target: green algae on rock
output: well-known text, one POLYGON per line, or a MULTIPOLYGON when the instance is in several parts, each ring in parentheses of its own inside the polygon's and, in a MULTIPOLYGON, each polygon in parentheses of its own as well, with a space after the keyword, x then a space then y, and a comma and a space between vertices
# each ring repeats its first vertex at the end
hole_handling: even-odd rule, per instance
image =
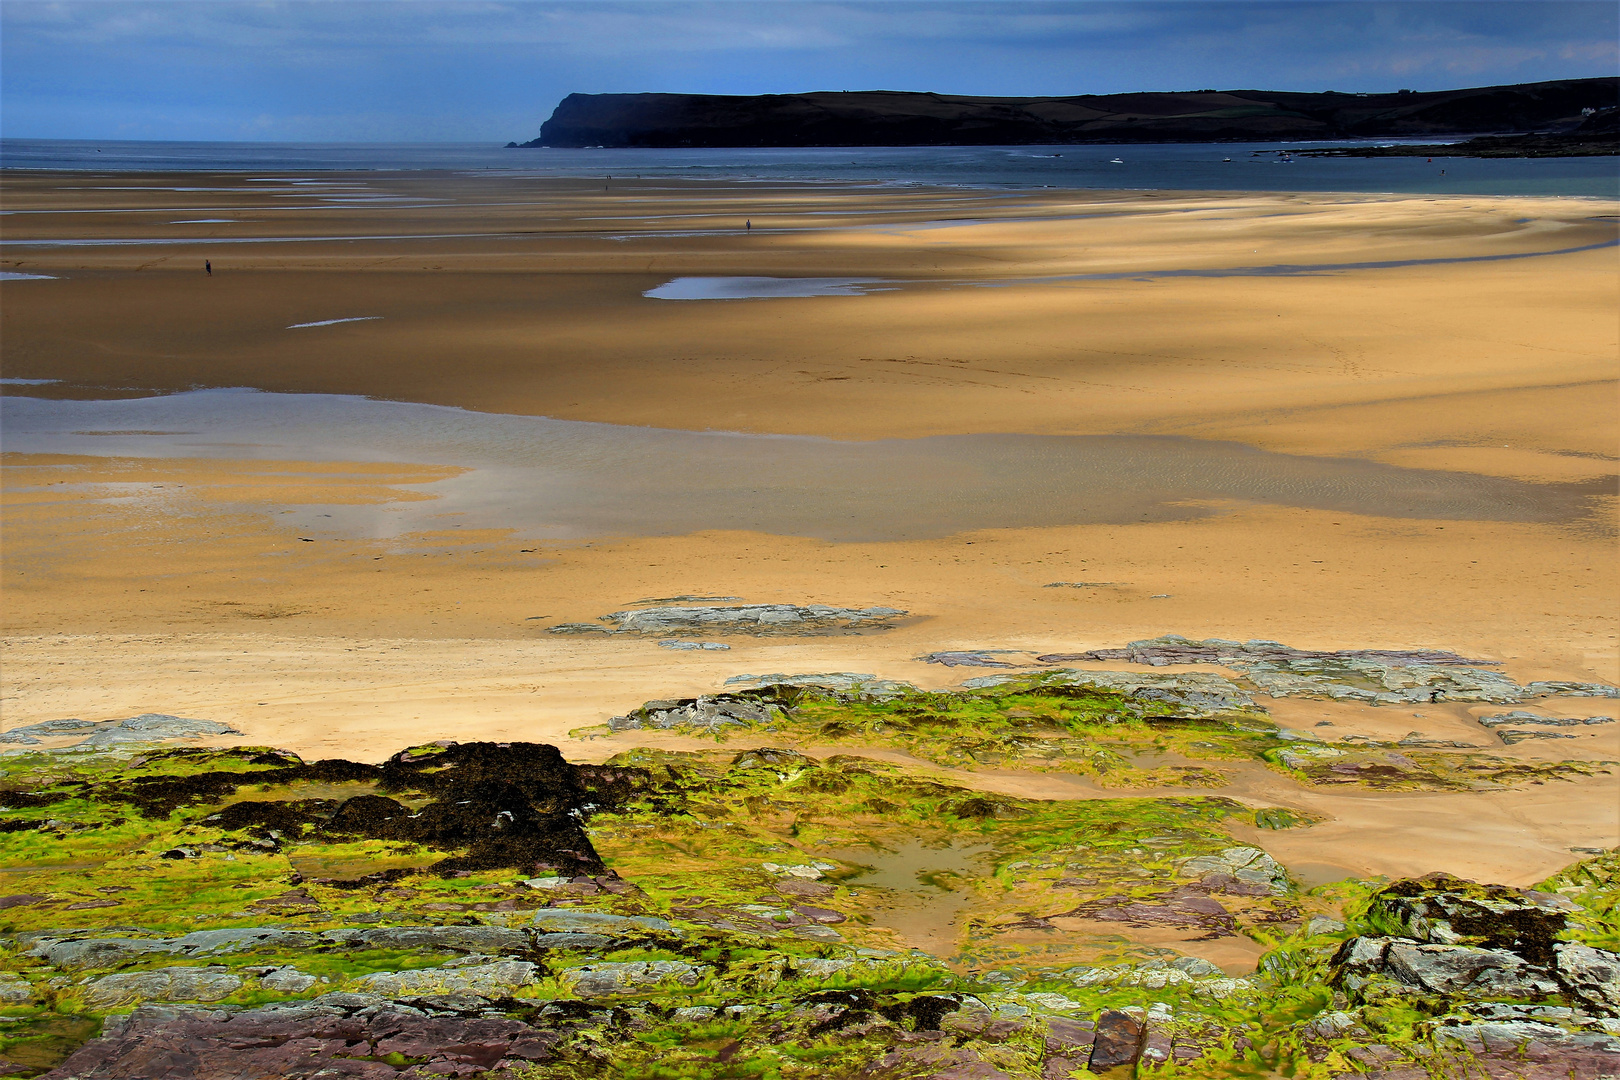
MULTIPOLYGON (((1204 792, 1052 802, 977 791, 960 775, 846 754, 819 761, 784 745, 688 752, 635 748, 599 766, 570 765, 552 746, 444 743, 411 748, 380 764, 316 762, 265 749, 12 754, 2 759, 5 857, 16 892, 0 899, 0 1055, 12 1075, 95 1078, 137 1075, 451 1075, 517 1078, 1064 1076, 1106 1072, 1193 1078, 1285 1073, 1310 1080, 1369 1070, 1511 1068, 1528 1078, 1596 1077, 1620 1049, 1610 997, 1617 927, 1616 853, 1597 854, 1529 892, 1440 878, 1302 889, 1264 849, 1235 839, 1257 822, 1250 807, 1204 792)), ((899 738, 949 759, 954 737, 1119 740, 1119 753, 1158 742, 1240 761, 1281 743, 1259 719, 1199 720, 1109 692, 1022 684, 943 698, 909 693, 874 700, 809 693, 782 707, 777 735, 848 723, 850 746, 899 738)))

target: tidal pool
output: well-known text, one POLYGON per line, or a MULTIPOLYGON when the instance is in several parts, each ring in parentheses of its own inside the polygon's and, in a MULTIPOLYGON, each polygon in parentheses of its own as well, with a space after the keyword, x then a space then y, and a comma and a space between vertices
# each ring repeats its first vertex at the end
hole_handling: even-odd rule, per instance
POLYGON ((875 921, 900 933, 910 945, 946 958, 957 953, 956 926, 964 912, 973 904, 970 882, 989 873, 992 849, 989 844, 959 847, 930 845, 915 838, 890 851, 868 848, 841 849, 825 853, 843 862, 868 868, 845 883, 852 890, 883 889, 886 899, 874 914, 875 921))
POLYGON ((298 526, 337 535, 386 536, 460 526, 506 528, 540 538, 679 535, 708 530, 742 530, 844 541, 927 539, 980 529, 1184 520, 1258 503, 1394 518, 1594 523, 1593 500, 1608 491, 1608 481, 1547 485, 1466 473, 1410 469, 1357 460, 1278 454, 1234 443, 1156 436, 955 435, 857 442, 815 437, 683 431, 499 414, 347 396, 205 389, 153 398, 84 401, 5 395, 0 401, 7 452, 125 457, 391 463, 462 467, 465 472, 411 489, 434 499, 362 505, 329 504, 298 526))
POLYGON ((898 286, 882 279, 858 278, 788 278, 735 276, 731 277, 679 277, 643 293, 645 297, 669 300, 730 300, 764 298, 839 296, 855 296, 898 286))

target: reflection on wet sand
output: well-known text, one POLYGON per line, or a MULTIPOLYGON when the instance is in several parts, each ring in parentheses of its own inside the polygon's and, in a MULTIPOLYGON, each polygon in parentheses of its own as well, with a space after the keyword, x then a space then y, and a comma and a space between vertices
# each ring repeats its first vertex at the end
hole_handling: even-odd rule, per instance
POLYGON ((96 401, 7 398, 2 406, 10 452, 114 456, 383 461, 458 466, 470 471, 423 487, 437 499, 412 506, 335 506, 325 528, 337 535, 385 536, 430 526, 427 518, 455 514, 468 527, 503 527, 545 537, 668 536, 710 530, 741 530, 842 541, 923 539, 979 529, 1187 520, 1216 512, 1208 503, 1264 503, 1390 518, 1568 523, 1583 520, 1608 481, 1555 484, 1262 451, 1241 444, 1154 436, 955 435, 853 442, 814 437, 682 431, 487 413, 335 395, 296 395, 233 391, 196 391, 163 397, 96 401))
POLYGON ((823 854, 849 864, 867 868, 846 883, 853 888, 882 890, 888 899, 878 908, 880 922, 899 933, 911 946, 945 958, 957 952, 957 927, 962 916, 974 905, 970 880, 987 875, 993 846, 988 844, 956 847, 912 839, 892 850, 862 848, 829 850, 823 854))

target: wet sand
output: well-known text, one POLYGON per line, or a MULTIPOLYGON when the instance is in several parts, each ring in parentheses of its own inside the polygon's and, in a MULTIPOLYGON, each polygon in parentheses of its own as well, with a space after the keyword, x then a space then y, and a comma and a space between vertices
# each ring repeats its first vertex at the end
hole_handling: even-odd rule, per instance
MULTIPOLYGON (((740 673, 856 671, 943 687, 965 676, 914 659, 937 649, 1077 651, 1159 634, 1276 639, 1307 648, 1443 648, 1498 661, 1511 677, 1620 681, 1614 529, 1617 249, 1613 202, 1561 199, 968 191, 852 185, 612 182, 421 174, 288 177, 8 175, 0 272, 44 277, 0 282, 7 392, 62 402, 61 440, 5 455, 3 725, 162 711, 228 721, 258 741, 316 756, 364 757, 438 737, 563 740, 575 758, 606 758, 620 741, 566 742, 568 733, 653 698, 710 691, 740 673), (899 630, 859 637, 727 640, 731 651, 675 652, 641 640, 558 637, 547 626, 591 620, 640 597, 683 595, 900 607, 918 617, 899 630), (290 394, 361 395, 393 419, 366 434, 310 397, 270 426, 200 429, 179 413, 143 420, 141 398, 228 386, 290 394), (681 278, 823 278, 822 295, 676 301, 645 295, 681 278), (557 513, 540 478, 566 458, 573 487, 615 513, 557 513), (539 418, 634 429, 614 441, 538 439, 539 418), (410 408, 473 409, 475 433, 433 434, 410 408), (705 431, 800 437, 836 469, 783 456, 788 440, 745 442, 705 431), (1043 440, 1132 451, 1087 459, 1021 452, 1043 440), (726 442, 764 452, 688 452, 726 442), (863 528, 827 528, 840 511, 863 528), (500 472, 515 452, 531 471, 500 472)), ((1614 843, 1612 782, 1482 795, 1353 796, 1263 786, 1239 796, 1329 814, 1332 824, 1256 837, 1286 861, 1363 873, 1454 871, 1527 882, 1569 858, 1570 845, 1614 843)), ((1296 701, 1276 703, 1279 722, 1391 733, 1479 731, 1461 710, 1370 710, 1296 701)), ((979 779, 1037 794, 1053 781, 979 779)), ((1513 753, 1578 755, 1562 741, 1513 753)))

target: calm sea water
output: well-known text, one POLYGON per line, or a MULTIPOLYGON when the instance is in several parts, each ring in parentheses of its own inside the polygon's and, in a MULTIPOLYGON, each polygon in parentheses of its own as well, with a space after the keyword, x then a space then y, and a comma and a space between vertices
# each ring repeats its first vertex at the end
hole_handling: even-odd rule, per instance
MULTIPOLYGON (((107 172, 150 171, 494 170, 540 176, 621 176, 788 180, 840 180, 1030 188, 1323 191, 1620 197, 1620 157, 1529 159, 1403 158, 1350 159, 1297 157, 1285 164, 1276 153, 1285 143, 1238 143, 1110 146, 715 149, 510 149, 484 144, 328 144, 95 141, 0 139, 0 168, 87 170, 107 172)), ((1347 143, 1299 143, 1292 147, 1351 145, 1347 143)))

